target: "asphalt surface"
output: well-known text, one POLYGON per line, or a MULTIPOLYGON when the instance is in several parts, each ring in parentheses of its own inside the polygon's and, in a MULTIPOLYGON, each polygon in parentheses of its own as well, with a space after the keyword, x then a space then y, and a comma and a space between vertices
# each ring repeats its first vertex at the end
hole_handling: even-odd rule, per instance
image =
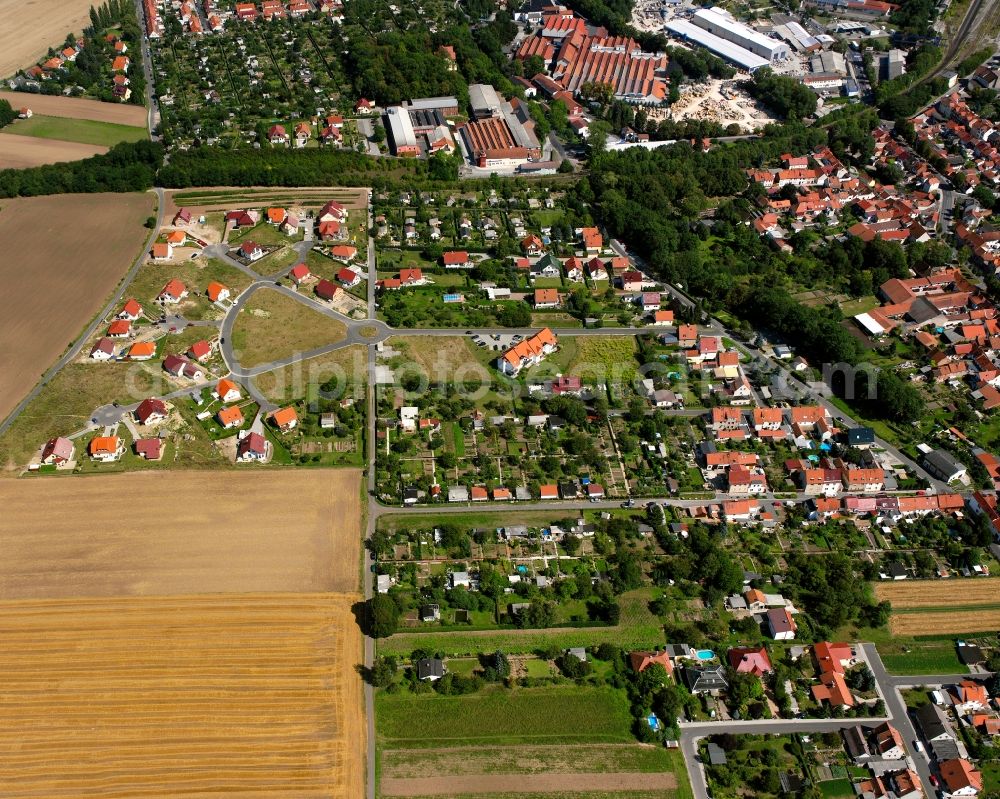
POLYGON ((919 739, 915 725, 909 714, 899 689, 903 686, 918 685, 938 686, 954 684, 975 675, 935 675, 912 677, 891 676, 887 672, 874 644, 864 643, 861 648, 875 678, 878 692, 885 704, 887 717, 873 717, 834 719, 774 719, 755 721, 739 721, 685 722, 681 724, 680 748, 685 760, 695 799, 709 799, 704 770, 697 751, 699 741, 706 736, 723 733, 789 735, 822 733, 841 730, 858 724, 869 727, 888 722, 900 732, 909 755, 905 763, 901 761, 901 768, 907 765, 917 771, 927 795, 933 795, 934 791, 930 781, 931 769, 926 752, 922 754, 915 749, 914 742, 919 739))

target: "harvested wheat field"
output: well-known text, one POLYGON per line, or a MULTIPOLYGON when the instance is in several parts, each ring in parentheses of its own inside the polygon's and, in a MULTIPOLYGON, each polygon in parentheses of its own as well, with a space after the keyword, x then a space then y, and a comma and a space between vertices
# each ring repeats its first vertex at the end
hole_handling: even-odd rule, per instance
POLYGON ((61 44, 69 32, 80 33, 89 22, 89 10, 93 0, 0 0, 0 20, 4 21, 0 29, 0 77, 9 77, 19 69, 28 67, 47 52, 48 48, 61 44))
POLYGON ((994 605, 994 609, 982 609, 968 610, 962 609, 904 613, 893 613, 890 619, 890 631, 895 635, 905 636, 963 634, 1000 630, 1000 609, 994 605))
POLYGON ((214 592, 354 592, 358 589, 361 533, 359 477, 358 470, 205 472, 131 473, 84 478, 34 479, 0 482, 0 553, 0 599, 165 595, 214 592))
POLYGON ((62 195, 0 200, 0 237, 7 253, 17 253, 17 257, 0 258, 0 377, 0 419, 4 418, 73 341, 104 304, 140 253, 148 233, 142 223, 153 210, 153 194, 110 194, 62 195))
POLYGON ((985 604, 1000 604, 1000 578, 976 578, 972 579, 929 580, 881 582, 875 585, 875 592, 879 601, 890 601, 894 609, 916 608, 959 607, 985 604))
POLYGON ((79 160, 108 152, 109 147, 74 142, 39 138, 14 134, 6 134, 0 137, 0 169, 18 169, 79 160))
MULTIPOLYGON (((120 103, 107 103, 92 99, 68 97, 57 95, 40 95, 18 92, 0 91, 0 99, 7 99, 14 109, 25 106, 30 107, 35 115, 91 120, 147 128, 147 113, 145 107, 120 103)), ((0 9, 6 1, 7 0, 0 0, 0 9)))
POLYGON ((360 680, 354 671, 362 656, 362 641, 349 608, 353 597, 336 594, 264 594, 0 602, 0 684, 0 795, 9 799, 44 796, 48 799, 227 796, 242 799, 276 797, 355 799, 363 795, 364 729, 360 680))
POLYGON ((878 601, 891 601, 894 610, 890 620, 890 630, 897 635, 952 634, 976 632, 1000 628, 1000 578, 975 578, 969 579, 906 581, 876 584, 875 590, 878 601))

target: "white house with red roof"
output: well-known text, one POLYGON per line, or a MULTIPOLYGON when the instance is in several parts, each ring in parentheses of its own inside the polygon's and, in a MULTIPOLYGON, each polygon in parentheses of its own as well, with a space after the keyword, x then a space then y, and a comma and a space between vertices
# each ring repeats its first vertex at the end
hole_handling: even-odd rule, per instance
POLYGON ((142 314, 142 307, 137 300, 129 298, 117 315, 117 319, 128 321, 136 321, 142 314))
POLYGON ((351 269, 344 267, 338 271, 337 276, 338 281, 345 287, 348 288, 358 285, 361 281, 360 275, 358 273, 351 269))
POLYGON ((90 352, 90 359, 97 361, 107 361, 114 358, 114 343, 109 337, 103 337, 95 343, 90 352))
POLYGON ((289 271, 289 277, 297 286, 301 284, 311 277, 311 273, 308 267, 305 263, 299 263, 289 271))
POLYGON ((264 256, 264 250, 255 242, 248 240, 243 242, 239 248, 238 253, 240 256, 252 262, 259 260, 264 256))
POLYGON ((146 425, 155 424, 166 420, 168 416, 168 410, 164 401, 157 398, 148 398, 139 403, 139 404, 134 412, 134 416, 137 422, 142 425, 146 425))
POLYGON ((75 450, 74 444, 70 439, 63 437, 51 438, 43 447, 41 455, 41 463, 44 465, 51 465, 60 466, 73 461, 75 450))

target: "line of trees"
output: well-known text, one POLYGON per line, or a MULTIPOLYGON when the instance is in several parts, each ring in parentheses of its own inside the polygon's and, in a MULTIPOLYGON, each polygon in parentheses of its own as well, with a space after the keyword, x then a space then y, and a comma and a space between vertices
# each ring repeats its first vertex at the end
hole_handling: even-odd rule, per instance
POLYGON ((105 154, 74 162, 54 164, 25 169, 12 169, 0 170, 0 197, 32 196, 65 193, 124 192, 144 191, 154 186, 157 172, 163 162, 163 149, 161 145, 147 141, 118 144, 105 154))
POLYGON ((9 124, 17 118, 17 112, 12 107, 8 101, 4 100, 0 100, 0 128, 1 128, 9 124))

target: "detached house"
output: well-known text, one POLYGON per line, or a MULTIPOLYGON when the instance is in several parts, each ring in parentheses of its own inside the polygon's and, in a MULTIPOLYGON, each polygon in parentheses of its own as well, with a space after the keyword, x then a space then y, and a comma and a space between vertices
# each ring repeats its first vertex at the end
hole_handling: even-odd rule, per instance
POLYGON ((271 422, 282 432, 289 432, 297 426, 298 421, 296 412, 293 407, 286 407, 274 411, 271 415, 271 422))
POLYGON ((240 427, 244 424, 244 417, 239 406, 228 406, 220 409, 217 414, 217 419, 224 429, 232 429, 240 427))
POLYGON ((106 361, 114 358, 114 344, 110 338, 104 337, 97 341, 90 351, 90 358, 96 361, 106 361))
POLYGON ((41 460, 41 464, 59 466, 70 462, 74 459, 75 449, 74 444, 70 439, 63 437, 58 437, 49 440, 42 449, 41 460))
POLYGON ((776 640, 789 640, 794 639, 797 627, 793 617, 787 608, 772 608, 766 612, 766 619, 770 636, 776 640))
POLYGON ((447 269, 468 269, 474 266, 467 251, 449 251, 442 254, 442 264, 447 269))
POLYGON ((121 439, 116 436, 108 436, 106 437, 97 437, 91 440, 88 449, 88 453, 93 460, 101 462, 114 462, 120 459, 124 452, 124 446, 121 439))
POLYGON ((142 306, 134 299, 128 299, 124 305, 116 318, 123 320, 132 322, 137 320, 142 314, 142 306))
POLYGON ((213 394, 217 399, 224 403, 238 402, 241 398, 241 393, 238 386, 230 380, 224 378, 218 382, 213 394))
POLYGON ((177 304, 188 296, 188 291, 183 283, 175 278, 170 280, 163 288, 157 297, 157 302, 163 305, 177 304))
POLYGON ((230 297, 230 291, 227 287, 220 283, 213 281, 208 284, 206 292, 208 297, 213 303, 227 301, 230 297))
POLYGON ((276 124, 270 127, 268 131, 268 139, 272 145, 287 145, 289 141, 289 137, 284 126, 276 124))
POLYGON ((246 432, 239 440, 237 444, 237 462, 243 462, 264 461, 268 456, 270 446, 264 436, 255 432, 246 432))
POLYGON ((533 366, 541 362, 543 358, 555 351, 558 347, 558 340, 555 334, 547 327, 530 337, 523 340, 506 351, 497 361, 498 367, 501 372, 512 377, 516 376, 524 368, 533 366))
POLYGON ((305 281, 310 278, 311 273, 308 267, 305 263, 299 263, 289 271, 289 276, 296 286, 300 285, 305 281))
POLYGON ((241 257, 251 262, 260 260, 265 254, 262 248, 255 242, 248 240, 241 244, 238 253, 241 257))
POLYGON ((313 289, 318 298, 328 301, 332 301, 336 295, 341 289, 332 282, 322 278, 313 289))
POLYGON ((310 125, 305 122, 300 122, 295 125, 294 133, 296 145, 299 149, 305 147, 312 135, 312 130, 310 125))
POLYGON ((166 405, 163 400, 156 398, 148 398, 139 403, 134 413, 135 418, 138 423, 142 425, 146 425, 155 424, 166 420, 168 416, 166 405))
POLYGON ((203 379, 205 374, 203 369, 198 365, 193 363, 185 357, 177 355, 168 355, 164 360, 162 364, 164 371, 176 377, 182 377, 194 380, 199 380, 203 379))

